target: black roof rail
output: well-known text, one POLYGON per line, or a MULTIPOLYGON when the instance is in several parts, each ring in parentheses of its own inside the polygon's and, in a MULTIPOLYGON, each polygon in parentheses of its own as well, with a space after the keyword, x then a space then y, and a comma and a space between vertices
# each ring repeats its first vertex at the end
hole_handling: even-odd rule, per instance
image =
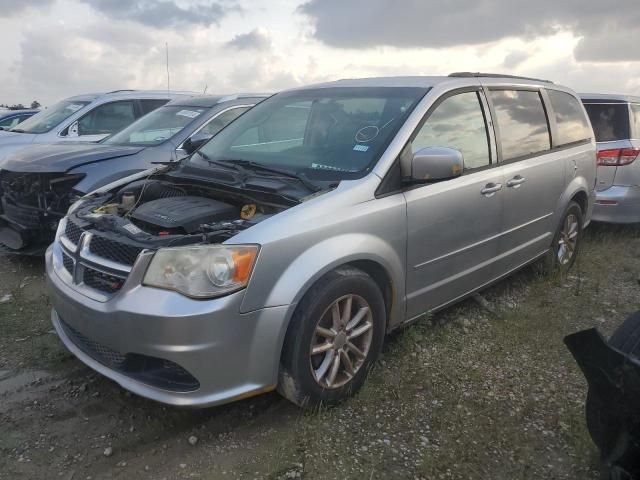
POLYGON ((546 83, 553 84, 553 82, 548 80, 540 79, 536 78, 503 74, 484 73, 478 72, 456 72, 448 75, 449 77, 460 78, 476 78, 491 77, 495 78, 516 79, 534 81, 546 83))

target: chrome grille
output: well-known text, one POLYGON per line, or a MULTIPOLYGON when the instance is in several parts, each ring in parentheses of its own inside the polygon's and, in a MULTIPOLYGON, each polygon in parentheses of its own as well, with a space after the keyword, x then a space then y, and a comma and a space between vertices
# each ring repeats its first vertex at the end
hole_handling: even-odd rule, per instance
POLYGON ((128 243, 122 242, 101 236, 99 232, 92 230, 85 230, 68 217, 64 233, 59 242, 62 250, 62 266, 71 276, 72 283, 78 285, 78 289, 85 290, 88 296, 104 301, 119 291, 123 286, 139 254, 144 248, 128 243))

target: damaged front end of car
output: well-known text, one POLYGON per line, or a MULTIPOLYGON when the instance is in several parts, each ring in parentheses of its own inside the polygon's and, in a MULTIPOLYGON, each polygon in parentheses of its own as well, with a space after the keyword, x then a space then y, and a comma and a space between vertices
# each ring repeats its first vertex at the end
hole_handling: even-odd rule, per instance
POLYGON ((64 217, 69 207, 80 195, 73 188, 85 175, 81 174, 47 173, 28 173, 0 170, 0 244, 8 248, 10 252, 25 254, 41 254, 52 241, 57 227, 58 221, 64 217))
POLYGON ((586 421, 589 432, 594 442, 600 451, 604 474, 603 478, 610 480, 640 480, 640 316, 636 315, 627 320, 621 328, 608 343, 596 329, 590 329, 567 336, 565 342, 586 377, 588 384, 588 393, 586 401, 586 421))
POLYGON ((69 282, 88 296, 105 300, 116 294, 124 285, 140 255, 161 252, 147 270, 143 284, 175 291, 192 298, 212 298, 244 287, 258 252, 258 246, 248 245, 238 247, 221 245, 238 233, 298 203, 270 193, 228 188, 203 178, 181 177, 163 172, 133 181, 104 192, 97 192, 85 197, 72 207, 68 215, 60 224, 57 236, 62 255, 60 266, 69 282))

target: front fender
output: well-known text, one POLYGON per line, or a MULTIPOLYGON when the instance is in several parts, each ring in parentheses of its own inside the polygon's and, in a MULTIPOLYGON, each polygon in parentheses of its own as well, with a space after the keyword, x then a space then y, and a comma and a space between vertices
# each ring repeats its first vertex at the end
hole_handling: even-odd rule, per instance
POLYGON ((342 265, 358 261, 369 261, 374 262, 383 268, 391 281, 393 294, 390 324, 402 317, 402 302, 397 300, 404 297, 404 262, 394 247, 378 237, 369 234, 359 233, 352 233, 334 237, 315 244, 292 261, 272 286, 266 296, 266 304, 270 306, 292 304, 297 304, 316 281, 330 271, 342 265))

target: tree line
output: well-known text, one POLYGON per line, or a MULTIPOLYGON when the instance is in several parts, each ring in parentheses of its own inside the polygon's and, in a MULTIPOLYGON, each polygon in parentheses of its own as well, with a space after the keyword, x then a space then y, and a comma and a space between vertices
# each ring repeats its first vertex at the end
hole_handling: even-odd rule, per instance
POLYGON ((37 100, 33 100, 35 101, 31 102, 30 107, 26 107, 22 104, 21 103, 12 105, 4 104, 0 104, 0 108, 6 108, 10 110, 21 110, 27 108, 35 109, 41 107, 41 105, 37 100))

